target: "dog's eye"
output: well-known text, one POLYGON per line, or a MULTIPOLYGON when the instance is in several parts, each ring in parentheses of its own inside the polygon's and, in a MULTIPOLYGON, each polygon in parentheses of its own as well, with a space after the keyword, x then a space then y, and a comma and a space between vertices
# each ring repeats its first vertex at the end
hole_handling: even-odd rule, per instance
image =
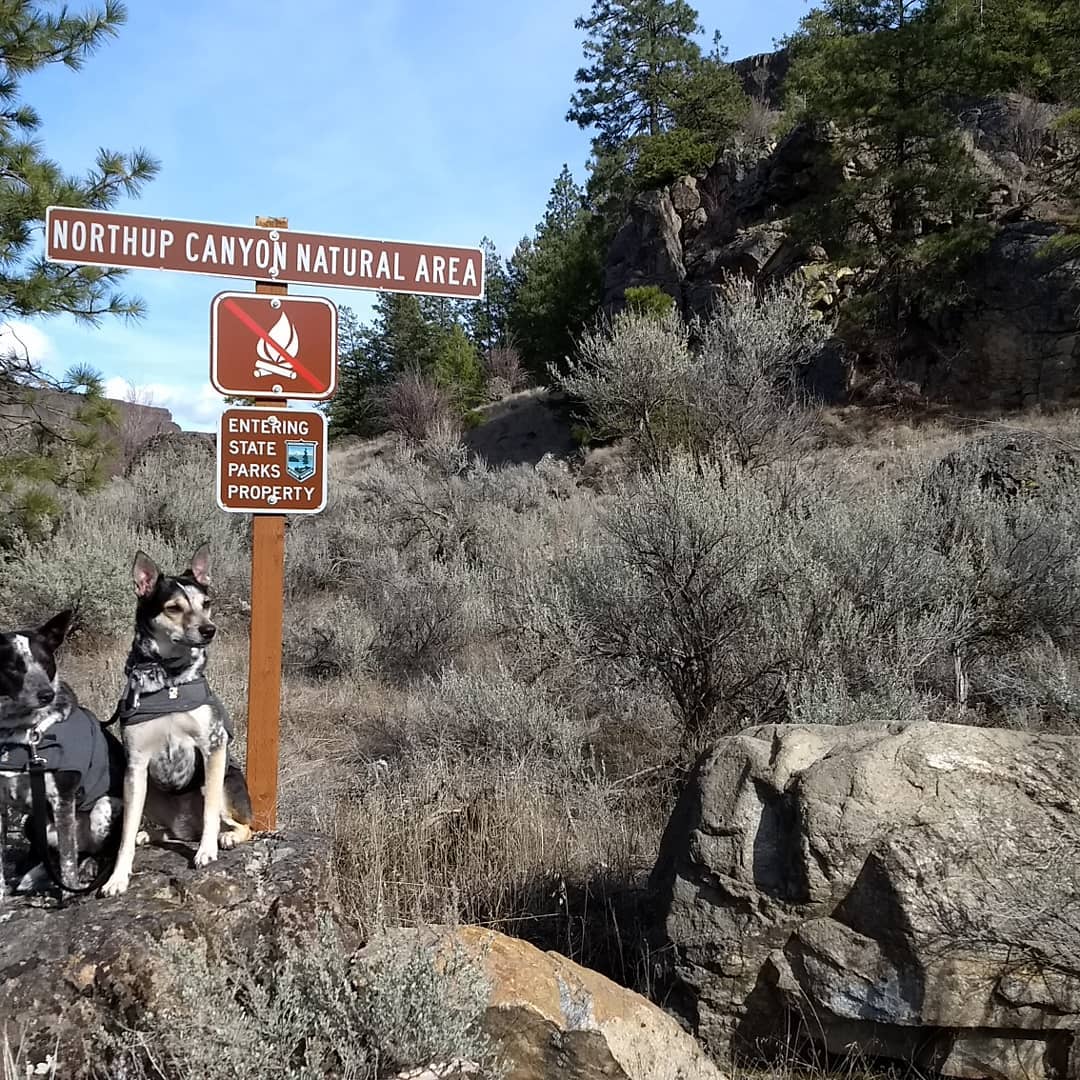
POLYGON ((182 609, 181 605, 177 603, 171 603, 166 605, 165 611, 173 614, 181 613, 182 609))

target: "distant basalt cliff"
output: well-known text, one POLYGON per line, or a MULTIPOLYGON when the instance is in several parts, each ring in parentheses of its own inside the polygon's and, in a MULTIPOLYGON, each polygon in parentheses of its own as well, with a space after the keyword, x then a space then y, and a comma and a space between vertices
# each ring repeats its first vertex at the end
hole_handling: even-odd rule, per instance
MULTIPOLYGON (((1056 202, 1044 178, 1063 152, 1052 108, 1016 94, 966 104, 957 119, 976 166, 988 181, 989 195, 982 215, 995 225, 995 240, 965 275, 961 299, 914 334, 896 373, 914 393, 930 400, 977 408, 1020 408, 1080 399, 1080 257, 1044 257, 1045 242, 1061 232, 1066 209, 1056 202)), ((654 284, 671 294, 688 316, 709 310, 724 279, 737 272, 765 282, 801 269, 834 299, 857 284, 859 267, 838 270, 821 247, 802 248, 790 235, 788 219, 801 200, 837 182, 819 164, 828 134, 799 126, 777 141, 767 141, 759 152, 727 152, 704 174, 682 177, 666 187, 637 196, 609 251, 604 274, 604 305, 608 311, 619 309, 627 286, 654 284)), ((749 93, 774 108, 788 64, 783 52, 745 58, 734 65, 749 93)), ((842 376, 840 397, 848 397, 874 382, 874 375, 849 356, 842 376)))

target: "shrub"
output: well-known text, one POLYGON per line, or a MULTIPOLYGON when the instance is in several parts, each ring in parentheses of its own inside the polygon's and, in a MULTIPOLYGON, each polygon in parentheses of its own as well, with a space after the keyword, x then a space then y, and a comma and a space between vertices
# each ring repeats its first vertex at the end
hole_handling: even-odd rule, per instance
POLYGON ((756 467, 790 455, 813 429, 815 419, 799 387, 799 372, 822 345, 828 330, 811 305, 804 286, 795 279, 765 287, 760 296, 753 282, 739 276, 725 284, 713 315, 694 328, 701 341, 688 374, 686 395, 690 403, 693 429, 692 445, 697 453, 709 456, 728 453, 743 467, 756 467))
POLYGON ((283 667, 313 679, 354 681, 369 672, 373 665, 371 655, 375 632, 364 611, 353 597, 340 595, 326 599, 298 613, 293 605, 286 609, 285 637, 283 647, 283 667))
POLYGON ((5 586, 0 598, 0 617, 7 622, 23 622, 79 601, 83 625, 100 634, 123 633, 131 627, 133 600, 130 569, 136 551, 142 547, 167 573, 184 570, 193 551, 204 541, 211 544, 211 573, 217 607, 223 614, 237 610, 248 593, 249 565, 246 523, 240 515, 223 514, 213 502, 213 461, 205 456, 167 448, 141 459, 127 478, 116 478, 101 490, 87 496, 65 495, 55 532, 42 542, 21 541, 12 551, 0 552, 0 566, 5 586))
POLYGON ((564 767, 581 757, 587 731, 574 723, 566 706, 548 697, 540 683, 524 683, 501 665, 491 671, 468 672, 449 667, 416 689, 402 725, 412 753, 422 749, 448 761, 467 762, 497 761, 519 766, 537 762, 558 763, 564 767))
POLYGON ((766 650, 771 628, 781 616, 779 590, 794 551, 781 513, 762 488, 743 478, 726 480, 724 467, 696 465, 679 456, 664 474, 651 474, 629 487, 602 520, 602 536, 561 561, 558 572, 573 621, 582 627, 580 647, 594 668, 608 665, 613 679, 659 680, 681 716, 688 736, 693 740, 708 734, 721 702, 730 707, 750 695, 771 672, 766 650))
POLYGON ((318 928, 276 947, 261 938, 250 953, 231 946, 218 956, 211 953, 205 940, 168 936, 151 953, 160 986, 154 1008, 140 1011, 119 1035, 92 1033, 96 1057, 109 1060, 109 1075, 174 1080, 226 1080, 254 1075, 263 1080, 288 1080, 332 1076, 374 1080, 401 1069, 459 1058, 480 1064, 487 1078, 500 1075, 491 1045, 478 1026, 487 999, 482 976, 459 952, 438 959, 420 950, 358 968, 351 963, 344 944, 331 924, 324 921, 318 928))
POLYGON ((627 309, 638 314, 655 317, 660 319, 671 314, 675 308, 674 298, 657 286, 644 286, 630 287, 625 290, 624 297, 627 309))
POLYGON ((418 372, 408 372, 399 376, 391 383, 386 392, 386 408, 390 429, 413 441, 421 441, 430 427, 438 421, 445 421, 454 414, 450 395, 447 390, 430 381, 418 372))
POLYGON ((691 362, 689 330, 675 311, 659 317, 627 311, 583 334, 565 376, 552 369, 552 378, 568 393, 584 402, 599 438, 629 438, 638 456, 651 468, 662 468, 672 448, 686 443, 686 411, 684 391, 691 362))
POLYGON ((637 156, 633 169, 633 185, 638 192, 661 188, 680 176, 702 173, 711 166, 717 155, 717 141, 705 134, 684 128, 677 128, 670 131, 639 137, 636 141, 637 156))
POLYGON ((489 396, 496 398, 522 390, 528 383, 528 377, 519 350, 511 344, 507 346, 495 346, 489 349, 483 357, 483 367, 489 386, 489 396))
POLYGON ((584 402, 601 435, 629 439, 639 459, 651 468, 662 468, 674 450, 683 449, 700 459, 730 458, 742 467, 759 467, 793 455, 813 428, 815 418, 799 387, 799 371, 823 343, 827 330, 800 283, 792 281, 766 287, 760 296, 751 281, 738 277, 723 288, 712 316, 687 327, 676 313, 628 311, 580 338, 576 357, 565 376, 553 374, 566 391, 584 402))
POLYGON ((377 629, 371 655, 379 671, 393 682, 406 683, 420 676, 438 671, 456 658, 470 641, 475 624, 475 580, 467 571, 434 563, 410 573, 401 566, 371 582, 368 604, 377 629))

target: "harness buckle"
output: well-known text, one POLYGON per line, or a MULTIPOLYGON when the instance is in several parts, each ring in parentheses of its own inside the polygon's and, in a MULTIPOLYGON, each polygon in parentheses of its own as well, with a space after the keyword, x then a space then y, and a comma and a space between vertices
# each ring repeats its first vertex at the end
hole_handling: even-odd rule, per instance
POLYGON ((175 686, 169 686, 168 689, 168 695, 167 695, 170 700, 174 700, 178 699, 179 695, 179 687, 175 686))

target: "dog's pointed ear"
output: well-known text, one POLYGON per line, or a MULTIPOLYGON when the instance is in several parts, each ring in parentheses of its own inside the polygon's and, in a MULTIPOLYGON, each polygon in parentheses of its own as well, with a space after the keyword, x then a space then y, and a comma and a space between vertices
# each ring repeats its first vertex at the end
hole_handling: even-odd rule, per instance
POLYGON ((156 564, 150 557, 140 550, 136 554, 132 570, 133 581, 136 594, 140 597, 145 597, 151 594, 154 590, 160 577, 160 570, 156 564))
POLYGON ((44 640, 50 651, 55 653, 60 647, 65 639, 74 621, 75 613, 74 609, 65 609, 36 629, 35 634, 44 640))
POLYGON ((207 587, 210 583, 210 548, 209 543, 202 543, 192 557, 190 567, 191 575, 200 585, 207 587))

